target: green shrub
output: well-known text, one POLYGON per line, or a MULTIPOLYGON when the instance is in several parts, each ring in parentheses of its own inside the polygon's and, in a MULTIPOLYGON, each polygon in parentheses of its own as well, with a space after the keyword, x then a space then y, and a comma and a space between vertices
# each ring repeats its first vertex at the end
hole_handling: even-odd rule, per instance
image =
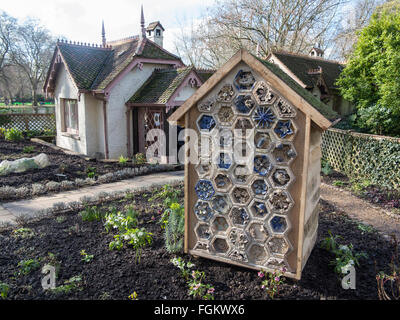
POLYGON ((102 213, 96 206, 92 206, 92 207, 87 206, 84 210, 80 212, 83 222, 84 221, 92 222, 93 221, 99 221, 103 218, 103 214, 102 213))
POLYGON ((146 156, 142 153, 137 153, 136 155, 135 153, 134 160, 135 164, 142 165, 140 164, 145 164, 147 161, 146 156))
POLYGON ((23 152, 26 153, 33 153, 35 151, 35 147, 33 146, 26 146, 23 148, 23 152))
POLYGON ((119 158, 119 164, 124 166, 125 165, 126 165, 129 159, 130 158, 126 158, 121 155, 119 158))
POLYGON ((10 141, 19 141, 23 140, 23 136, 21 131, 17 129, 13 128, 9 129, 7 129, 5 133, 5 140, 10 141))
POLYGON ((321 247, 326 250, 334 254, 336 258, 329 263, 334 266, 334 270, 338 275, 343 274, 346 269, 351 266, 359 266, 359 259, 363 257, 363 258, 367 258, 367 254, 363 252, 359 253, 353 253, 353 244, 347 245, 340 245, 336 242, 343 237, 336 235, 334 237, 330 230, 328 232, 330 236, 321 241, 321 247))
POLYGON ((39 261, 38 261, 34 259, 29 259, 27 260, 23 260, 18 263, 18 267, 20 268, 19 274, 26 275, 38 269, 39 269, 40 265, 39 261))
POLYGON ((400 135, 400 84, 399 80, 400 74, 400 43, 399 39, 400 29, 400 7, 397 1, 392 1, 379 8, 372 16, 367 27, 360 32, 354 52, 347 63, 337 83, 344 98, 354 103, 359 112, 359 118, 357 124, 367 129, 372 133, 391 135, 400 135))
POLYGON ((5 283, 1 282, 0 283, 0 296, 2 299, 6 299, 8 295, 9 289, 9 285, 5 283))
POLYGON ((183 247, 183 240, 185 221, 184 211, 184 207, 177 203, 171 204, 169 209, 167 209, 163 216, 164 217, 168 216, 167 222, 165 226, 165 242, 166 248, 168 252, 173 253, 180 252, 183 247))

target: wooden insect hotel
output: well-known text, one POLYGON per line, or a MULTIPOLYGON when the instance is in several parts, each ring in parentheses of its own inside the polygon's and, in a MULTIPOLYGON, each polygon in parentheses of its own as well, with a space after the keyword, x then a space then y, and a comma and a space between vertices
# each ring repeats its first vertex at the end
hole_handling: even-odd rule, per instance
POLYGON ((275 65, 256 57, 242 49, 201 86, 168 120, 172 124, 178 124, 197 133, 197 139, 191 134, 186 134, 185 165, 185 252, 193 255, 254 269, 270 271, 286 268, 286 276, 299 279, 317 239, 320 190, 321 133, 331 126, 335 113, 275 65), (237 153, 248 162, 237 162, 237 153), (188 147, 191 143, 199 148, 188 147))

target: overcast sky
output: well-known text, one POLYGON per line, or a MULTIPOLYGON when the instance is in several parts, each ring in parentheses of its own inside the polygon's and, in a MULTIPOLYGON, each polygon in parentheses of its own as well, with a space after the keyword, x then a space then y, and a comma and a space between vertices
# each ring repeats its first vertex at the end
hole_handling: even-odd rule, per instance
POLYGON ((215 0, 113 0, 109 1, 101 0, 1 0, 0 9, 19 19, 23 19, 29 16, 39 18, 43 24, 56 36, 63 35, 69 40, 82 42, 101 43, 101 22, 104 18, 107 40, 114 40, 132 35, 139 34, 140 26, 140 7, 143 3, 146 26, 151 22, 159 20, 166 30, 164 34, 164 48, 174 52, 173 36, 179 29, 179 21, 189 21, 199 18, 205 11, 206 7, 212 4, 215 0))

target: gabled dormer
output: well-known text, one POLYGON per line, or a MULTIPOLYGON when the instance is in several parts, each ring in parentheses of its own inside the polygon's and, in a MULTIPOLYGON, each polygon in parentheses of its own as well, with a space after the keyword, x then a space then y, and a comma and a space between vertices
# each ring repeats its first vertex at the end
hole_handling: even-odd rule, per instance
POLYGON ((163 47, 163 33, 165 30, 164 28, 159 21, 155 21, 155 22, 150 23, 148 27, 146 28, 147 36, 147 37, 158 45, 162 47, 163 47))

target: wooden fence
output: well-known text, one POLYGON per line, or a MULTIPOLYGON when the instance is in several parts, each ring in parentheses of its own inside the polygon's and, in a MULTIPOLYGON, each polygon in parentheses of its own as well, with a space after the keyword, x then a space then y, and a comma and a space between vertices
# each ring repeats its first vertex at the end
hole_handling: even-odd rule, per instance
POLYGON ((9 113, 7 114, 0 114, 0 127, 5 129, 14 128, 18 129, 22 131, 41 131, 48 130, 55 131, 56 127, 55 114, 37 114, 31 113, 19 114, 9 113))
POLYGON ((337 129, 329 129, 323 134, 322 149, 323 159, 329 162, 334 169, 345 174, 351 178, 362 179, 366 179, 377 185, 383 186, 392 189, 400 189, 400 138, 396 138, 359 133, 337 129))

